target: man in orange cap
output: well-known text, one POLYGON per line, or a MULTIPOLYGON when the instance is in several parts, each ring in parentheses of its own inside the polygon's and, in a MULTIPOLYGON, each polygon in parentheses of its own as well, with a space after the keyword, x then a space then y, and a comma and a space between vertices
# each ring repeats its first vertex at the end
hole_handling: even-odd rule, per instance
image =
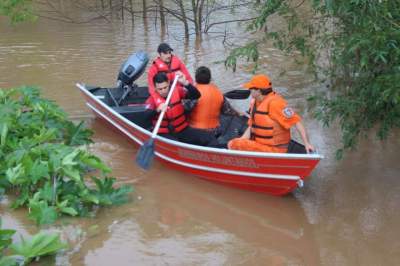
POLYGON ((291 126, 295 126, 299 133, 304 143, 307 153, 315 149, 309 142, 305 128, 301 122, 300 116, 293 111, 287 104, 287 103, 280 95, 273 91, 271 82, 267 76, 263 75, 255 75, 250 81, 242 86, 251 90, 252 99, 250 109, 250 117, 248 121, 249 126, 242 137, 231 140, 228 144, 228 149, 266 152, 286 153, 291 138, 290 131, 291 126))

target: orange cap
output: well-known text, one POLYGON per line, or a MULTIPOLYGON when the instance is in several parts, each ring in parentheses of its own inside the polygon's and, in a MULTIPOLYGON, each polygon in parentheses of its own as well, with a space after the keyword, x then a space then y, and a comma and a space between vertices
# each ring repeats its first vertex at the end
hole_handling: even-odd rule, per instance
POLYGON ((272 84, 267 76, 265 75, 259 74, 261 75, 255 75, 250 81, 250 82, 243 84, 243 88, 244 87, 248 89, 254 88, 259 89, 265 89, 272 88, 272 84))

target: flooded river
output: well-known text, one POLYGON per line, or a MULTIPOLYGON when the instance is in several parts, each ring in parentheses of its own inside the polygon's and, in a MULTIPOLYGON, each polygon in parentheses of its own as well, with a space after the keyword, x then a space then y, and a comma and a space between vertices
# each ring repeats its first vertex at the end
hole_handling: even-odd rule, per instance
MULTIPOLYGON (((252 76, 250 67, 239 67, 235 73, 214 62, 225 59, 227 50, 218 34, 205 35, 201 42, 192 37, 187 43, 183 40, 181 24, 170 22, 167 34, 162 38, 151 19, 146 27, 137 19, 134 30, 129 23, 97 21, 85 24, 69 24, 45 20, 11 27, 6 20, 0 19, 0 88, 8 88, 26 84, 40 86, 45 96, 56 101, 76 120, 84 119, 95 132, 93 150, 111 166, 119 183, 133 184, 135 188, 131 202, 120 207, 107 208, 98 212, 95 218, 73 219, 67 218, 44 230, 61 232, 72 248, 53 259, 46 259, 38 264, 49 265, 303 265, 400 265, 400 167, 400 139, 394 136, 383 144, 371 138, 362 141, 359 149, 347 154, 342 161, 335 161, 334 152, 340 141, 338 128, 325 129, 309 115, 305 107, 305 97, 320 87, 305 70, 304 66, 296 64, 293 59, 268 46, 261 49, 262 61, 259 71, 270 75, 275 86, 303 116, 312 142, 325 157, 302 189, 287 197, 277 198, 220 186, 171 170, 156 162, 150 171, 144 172, 135 165, 134 158, 137 151, 126 139, 94 118, 75 86, 76 82, 105 86, 114 85, 120 64, 133 52, 143 50, 155 58, 157 45, 162 41, 168 41, 193 74, 196 67, 207 64, 212 70, 215 83, 225 91, 239 87, 252 76)), ((5 198, 0 203, 0 212, 4 227, 18 229, 18 234, 31 235, 38 231, 37 227, 26 218, 26 210, 11 211, 8 205, 9 199, 5 198)), ((245 35, 237 26, 230 41, 241 43, 245 35)), ((237 101, 232 104, 244 110, 248 102, 237 101)), ((145 84, 145 74, 137 84, 145 84)))

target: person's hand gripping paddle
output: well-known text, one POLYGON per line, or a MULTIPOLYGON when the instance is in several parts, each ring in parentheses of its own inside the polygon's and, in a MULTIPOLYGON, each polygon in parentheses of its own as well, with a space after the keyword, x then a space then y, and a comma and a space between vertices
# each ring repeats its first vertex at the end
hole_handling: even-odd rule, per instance
MULTIPOLYGON (((149 140, 143 143, 138 152, 136 158, 136 163, 142 168, 146 170, 148 170, 153 160, 154 156, 154 138, 156 137, 167 108, 163 108, 160 113, 158 119, 154 128, 151 136, 149 140)), ((169 103, 178 81, 179 75, 175 75, 175 77, 172 85, 170 89, 167 97, 165 102, 165 106, 168 106, 169 103)))

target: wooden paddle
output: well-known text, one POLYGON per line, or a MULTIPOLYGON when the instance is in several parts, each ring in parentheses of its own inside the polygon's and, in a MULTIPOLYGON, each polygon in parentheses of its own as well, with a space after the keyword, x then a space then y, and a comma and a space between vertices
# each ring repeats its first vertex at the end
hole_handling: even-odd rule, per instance
MULTIPOLYGON (((142 168, 146 170, 148 170, 153 160, 154 156, 154 139, 156 136, 160 127, 163 118, 165 114, 167 108, 164 108, 159 115, 158 119, 154 128, 152 132, 152 134, 149 140, 144 143, 143 144, 140 148, 136 157, 136 163, 142 168)), ((165 102, 165 105, 169 106, 168 105, 172 96, 173 92, 175 89, 179 77, 180 76, 176 75, 165 102)))

